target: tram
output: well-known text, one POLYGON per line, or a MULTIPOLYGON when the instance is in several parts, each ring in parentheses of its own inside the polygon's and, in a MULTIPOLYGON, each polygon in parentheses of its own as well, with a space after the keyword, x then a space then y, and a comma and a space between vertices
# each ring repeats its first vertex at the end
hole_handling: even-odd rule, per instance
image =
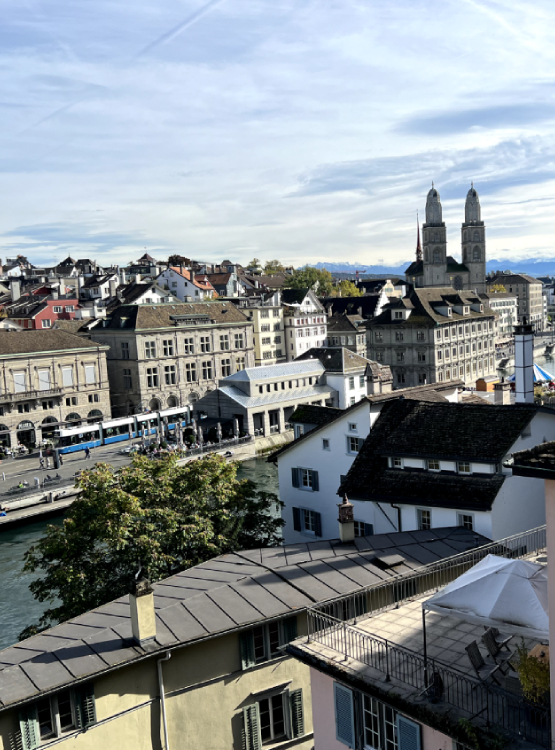
POLYGON ((60 428, 55 431, 53 441, 58 452, 64 454, 82 450, 153 435, 159 435, 162 440, 168 437, 175 431, 177 426, 185 427, 191 424, 190 407, 177 407, 155 412, 150 412, 122 418, 73 427, 60 428))

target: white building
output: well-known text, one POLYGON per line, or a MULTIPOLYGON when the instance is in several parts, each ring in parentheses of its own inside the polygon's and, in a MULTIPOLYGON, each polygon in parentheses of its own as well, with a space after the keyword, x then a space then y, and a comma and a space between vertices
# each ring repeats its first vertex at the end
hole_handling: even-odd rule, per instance
POLYGON ((495 325, 495 345, 501 345, 513 342, 514 330, 514 326, 518 324, 518 299, 516 294, 491 291, 480 295, 485 305, 497 314, 495 325))
POLYGON ((194 272, 181 267, 171 267, 161 272, 157 278, 158 284, 164 288, 166 288, 181 301, 199 302, 205 300, 212 299, 215 295, 215 291, 212 285, 205 277, 197 278, 194 272))
POLYGON ((284 310, 284 325, 286 357, 288 361, 292 361, 311 348, 325 346, 327 334, 327 316, 323 307, 314 293, 308 289, 284 289, 282 293, 282 303, 284 310))
MULTIPOLYGON (((351 468, 363 443, 386 404, 401 397, 452 401, 457 402, 461 381, 449 382, 399 390, 392 393, 367 397, 344 411, 329 410, 328 415, 322 409, 316 417, 314 412, 307 416, 305 421, 292 416, 292 420, 295 424, 295 440, 274 453, 271 460, 277 460, 280 494, 280 498, 285 504, 282 514, 286 524, 283 531, 286 543, 298 542, 315 535, 325 538, 336 537, 338 489, 351 468), (294 515, 300 517, 301 528, 295 531, 294 515)), ((375 523, 373 503, 358 503, 353 500, 355 507, 356 534, 370 533, 364 526, 375 523)), ((389 523, 385 518, 382 524, 378 518, 375 527, 380 530, 389 523)))

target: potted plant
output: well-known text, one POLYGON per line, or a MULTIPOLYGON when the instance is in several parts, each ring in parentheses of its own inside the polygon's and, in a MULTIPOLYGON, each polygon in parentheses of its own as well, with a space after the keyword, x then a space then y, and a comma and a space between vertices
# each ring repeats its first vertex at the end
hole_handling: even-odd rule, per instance
POLYGON ((549 660, 530 655, 530 654, 522 639, 521 645, 517 647, 517 656, 513 663, 519 677, 524 697, 532 703, 542 707, 549 705, 550 699, 550 681, 549 660))

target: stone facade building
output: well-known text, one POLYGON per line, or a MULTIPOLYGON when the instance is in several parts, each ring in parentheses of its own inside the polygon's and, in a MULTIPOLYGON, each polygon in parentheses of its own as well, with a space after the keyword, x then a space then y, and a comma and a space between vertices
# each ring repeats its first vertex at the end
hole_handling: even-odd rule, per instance
POLYGON ((0 334, 0 444, 13 448, 19 443, 32 448, 44 438, 51 437, 55 429, 62 425, 67 427, 96 422, 111 417, 110 400, 106 359, 107 347, 61 330, 32 330, 21 332, 2 330, 0 334))
POLYGON ((282 295, 282 301, 284 308, 284 326, 286 355, 288 361, 294 360, 301 354, 311 348, 324 346, 327 338, 327 316, 323 306, 314 293, 308 289, 284 289, 282 295))
POLYGON ((532 325, 534 331, 545 331, 546 322, 544 316, 544 303, 542 293, 543 287, 541 281, 526 274, 518 274, 507 272, 499 272, 488 280, 488 290, 494 287, 503 286, 509 294, 517 296, 518 316, 518 323, 522 324, 526 321, 532 325))
POLYGON ((472 186, 467 195, 465 205, 465 220, 461 228, 462 263, 447 254, 447 230, 442 218, 442 207, 439 193, 433 185, 428 193, 426 205, 426 221, 423 227, 423 252, 420 243, 420 236, 418 232, 416 261, 407 268, 405 275, 408 282, 418 287, 453 287, 457 290, 472 290, 478 293, 486 292, 486 264, 485 225, 481 218, 481 210, 478 193, 472 186))
POLYGON ((119 416, 180 406, 195 402, 217 385, 217 381, 254 364, 253 336, 252 325, 243 313, 232 304, 223 302, 203 302, 168 305, 122 305, 107 320, 101 320, 89 331, 93 341, 109 346, 108 369, 114 416, 119 416))
POLYGON ((394 301, 376 318, 368 322, 369 338, 368 358, 391 367, 396 388, 460 379, 469 385, 474 384, 478 378, 496 375, 495 350, 495 313, 485 305, 479 296, 470 292, 459 292, 452 288, 412 289, 407 297, 394 301))

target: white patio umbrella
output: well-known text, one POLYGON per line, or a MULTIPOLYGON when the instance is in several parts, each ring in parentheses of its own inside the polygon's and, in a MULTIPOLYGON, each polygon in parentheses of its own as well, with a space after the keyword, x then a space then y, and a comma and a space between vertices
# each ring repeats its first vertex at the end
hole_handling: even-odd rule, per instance
POLYGON ((515 560, 489 555, 423 604, 423 615, 426 610, 435 612, 487 627, 495 627, 502 631, 533 638, 543 641, 549 641, 547 577, 547 566, 523 560, 515 560))

